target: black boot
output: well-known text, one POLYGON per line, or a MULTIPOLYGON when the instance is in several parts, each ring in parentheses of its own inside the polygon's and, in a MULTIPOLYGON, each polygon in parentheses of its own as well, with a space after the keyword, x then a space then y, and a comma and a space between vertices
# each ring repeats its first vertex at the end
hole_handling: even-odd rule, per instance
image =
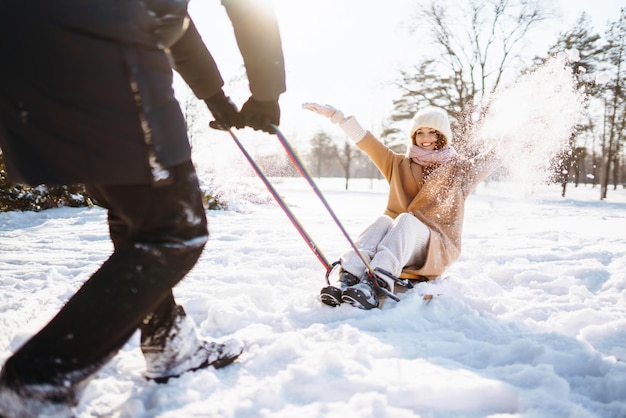
POLYGON ((342 292, 349 287, 355 285, 359 283, 359 278, 356 276, 342 269, 341 268, 338 286, 329 285, 321 289, 320 294, 320 300, 325 304, 331 306, 337 306, 344 301, 342 301, 342 292))
MULTIPOLYGON (((342 296, 343 301, 361 309, 368 310, 378 307, 379 299, 378 290, 376 287, 373 280, 370 276, 369 272, 365 272, 359 282, 359 283, 349 287, 343 291, 342 296)), ((383 281, 379 280, 379 286, 385 286, 383 281)))
POLYGON ((161 327, 150 335, 146 335, 142 333, 141 346, 146 362, 145 377, 160 383, 165 383, 169 378, 177 377, 186 372, 193 371, 208 367, 220 368, 232 363, 242 353, 242 347, 240 343, 234 340, 229 340, 224 343, 220 343, 200 340, 197 336, 193 322, 186 314, 182 306, 177 306, 169 319, 160 323, 161 327))

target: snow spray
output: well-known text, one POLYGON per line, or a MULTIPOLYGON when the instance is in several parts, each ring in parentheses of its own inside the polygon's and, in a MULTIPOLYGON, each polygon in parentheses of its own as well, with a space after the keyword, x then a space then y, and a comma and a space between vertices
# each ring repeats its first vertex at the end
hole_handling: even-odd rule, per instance
POLYGON ((572 69, 567 64, 577 59, 576 50, 556 55, 534 71, 524 74, 511 86, 501 91, 496 91, 491 98, 489 108, 482 124, 475 134, 472 142, 487 149, 495 146, 496 152, 501 158, 509 180, 531 186, 547 182, 554 172, 555 158, 568 147, 571 136, 585 112, 585 94, 577 85, 572 69))

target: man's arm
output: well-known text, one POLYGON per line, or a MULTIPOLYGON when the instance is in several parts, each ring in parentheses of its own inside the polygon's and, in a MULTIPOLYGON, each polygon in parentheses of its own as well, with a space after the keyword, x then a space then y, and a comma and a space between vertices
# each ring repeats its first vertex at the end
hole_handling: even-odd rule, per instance
POLYGON ((278 23, 271 4, 265 0, 221 0, 231 21, 237 43, 245 64, 250 90, 254 99, 258 101, 276 101, 282 92, 286 92, 284 59, 278 23))

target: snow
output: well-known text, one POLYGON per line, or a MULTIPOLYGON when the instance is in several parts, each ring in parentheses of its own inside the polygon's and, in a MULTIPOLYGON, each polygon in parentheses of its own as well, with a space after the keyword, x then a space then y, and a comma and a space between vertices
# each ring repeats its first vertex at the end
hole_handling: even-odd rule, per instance
MULTIPOLYGON (((157 417, 621 417, 626 416, 626 284, 625 189, 610 190, 608 199, 599 201, 599 187, 569 185, 566 198, 561 198, 559 186, 536 186, 531 190, 514 183, 485 182, 467 199, 463 254, 443 278, 400 294, 400 303, 388 299, 380 310, 364 311, 345 305, 332 309, 316 300, 326 271, 277 205, 263 195, 263 186, 257 178, 232 179, 236 191, 231 211, 208 211, 212 236, 198 264, 174 292, 196 324, 201 337, 222 340, 233 337, 243 341, 246 350, 235 364, 219 370, 209 369, 187 374, 162 386, 142 378, 144 364, 136 334, 88 386, 76 413, 79 418, 107 416, 140 418, 157 417), (245 191, 252 187, 266 203, 253 202, 245 191), (436 295, 430 302, 421 298, 425 293, 436 295)), ((0 213, 0 284, 3 304, 0 308, 0 362, 4 360, 54 315, 66 300, 112 252, 103 208, 63 208, 39 212, 0 213)), ((317 184, 350 235, 354 238, 385 207, 387 187, 383 180, 351 180, 349 191, 343 189, 343 179, 320 179, 317 184)), ((273 182, 326 257, 333 261, 349 246, 303 178, 274 178, 273 182)))
MULTIPOLYGON (((325 282, 325 269, 256 177, 247 176, 231 155, 238 153, 227 139, 219 139, 221 147, 198 158, 200 176, 212 175, 230 210, 208 212, 211 234, 206 250, 193 270, 173 291, 197 326, 200 337, 214 340, 239 339, 246 348, 237 362, 221 370, 208 369, 186 374, 163 385, 143 379, 144 362, 137 333, 88 385, 76 410, 76 418, 285 417, 370 417, 479 418, 528 417, 617 418, 626 417, 626 188, 610 190, 608 199, 601 200, 599 187, 569 185, 564 199, 559 186, 544 185, 549 161, 563 148, 581 114, 584 102, 564 64, 569 57, 562 54, 537 71, 523 76, 516 84, 494 95, 492 105, 476 139, 479 149, 495 146, 509 155, 502 159, 510 177, 507 182, 483 182, 467 200, 462 255, 443 277, 399 294, 400 302, 387 300, 380 310, 364 311, 345 305, 330 309, 316 299, 325 282)), ((41 328, 111 253, 105 211, 98 207, 0 213, 0 363, 41 328)), ((320 179, 318 185, 350 236, 354 237, 385 210, 388 186, 384 180, 353 179, 345 191, 343 179, 320 179)), ((334 261, 350 246, 303 178, 273 178, 275 186, 328 260, 334 261)), ((206 149, 194 144, 195 156, 206 149)))

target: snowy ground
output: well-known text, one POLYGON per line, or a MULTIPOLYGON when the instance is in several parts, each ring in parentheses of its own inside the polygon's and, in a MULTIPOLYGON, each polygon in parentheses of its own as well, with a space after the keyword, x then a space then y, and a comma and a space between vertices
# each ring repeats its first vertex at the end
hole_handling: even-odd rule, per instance
MULTIPOLYGON (((513 184, 483 183, 467 202, 463 255, 444 278, 402 294, 399 304, 388 300, 381 310, 363 311, 347 306, 332 309, 317 302, 318 291, 324 283, 324 269, 276 204, 253 204, 241 199, 231 211, 210 212, 211 240, 198 265, 175 291, 204 338, 240 338, 247 348, 238 362, 224 369, 193 372, 162 386, 142 379, 143 362, 136 335, 87 388, 76 417, 332 417, 626 417, 626 190, 609 191, 609 200, 599 201, 599 189, 570 187, 564 200, 557 186, 523 190, 513 184), (428 303, 422 300, 421 293, 440 295, 428 303)), ((43 325, 111 252, 103 210, 63 208, 36 213, 0 213, 0 361, 4 361, 25 339, 43 325)), ((322 180, 319 184, 340 219, 353 237, 384 209, 386 190, 382 181, 352 180, 352 191, 343 191, 341 181, 322 180)), ((328 259, 335 260, 348 245, 302 179, 289 179, 275 183, 328 259)))

